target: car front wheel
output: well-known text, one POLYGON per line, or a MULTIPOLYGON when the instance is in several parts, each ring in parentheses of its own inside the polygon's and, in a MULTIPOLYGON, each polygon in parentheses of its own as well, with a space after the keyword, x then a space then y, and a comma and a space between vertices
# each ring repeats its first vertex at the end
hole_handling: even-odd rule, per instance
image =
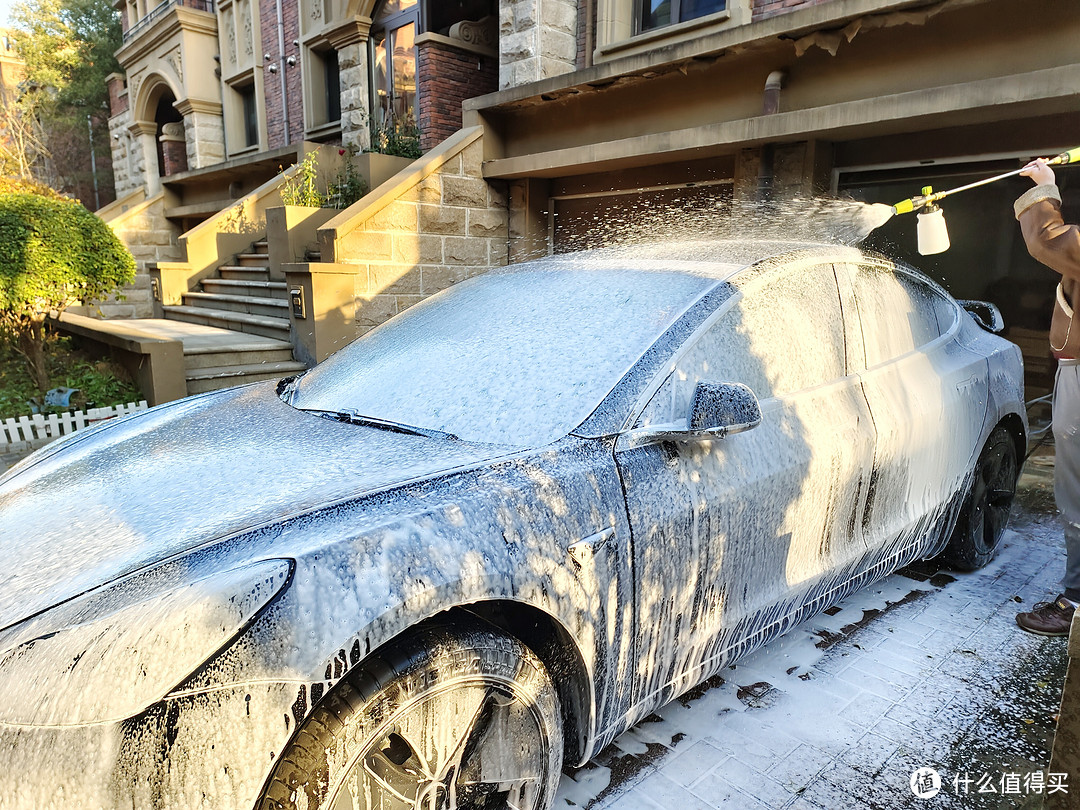
POLYGON ((977 462, 969 488, 959 514, 956 526, 943 555, 944 561, 953 568, 963 571, 973 571, 985 565, 992 559, 1006 527, 1012 503, 1015 496, 1018 476, 1018 463, 1016 445, 1007 430, 999 425, 991 434, 977 462))
POLYGON ((292 810, 300 807, 333 810, 480 810, 494 809, 547 810, 551 804, 561 771, 563 744, 561 715, 555 689, 541 661, 520 641, 467 618, 450 623, 427 625, 402 646, 364 662, 356 673, 339 682, 315 709, 279 759, 259 806, 259 810, 292 810))

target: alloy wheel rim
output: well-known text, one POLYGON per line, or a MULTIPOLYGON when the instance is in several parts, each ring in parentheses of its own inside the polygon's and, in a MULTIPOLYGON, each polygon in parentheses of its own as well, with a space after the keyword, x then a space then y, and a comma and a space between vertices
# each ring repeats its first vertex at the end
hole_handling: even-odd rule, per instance
POLYGON ((513 684, 490 679, 445 685, 399 707, 354 758, 332 791, 329 810, 537 810, 545 790, 550 746, 542 719, 532 704, 513 684))

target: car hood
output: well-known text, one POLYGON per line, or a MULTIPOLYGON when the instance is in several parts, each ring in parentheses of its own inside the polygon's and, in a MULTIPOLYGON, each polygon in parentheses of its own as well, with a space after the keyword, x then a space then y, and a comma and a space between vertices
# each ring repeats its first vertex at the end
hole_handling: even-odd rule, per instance
POLYGON ((367 492, 469 466, 521 449, 466 443, 449 438, 433 438, 338 422, 295 410, 282 402, 269 382, 192 397, 77 434, 42 451, 0 480, 0 629, 100 585, 216 539, 367 492))

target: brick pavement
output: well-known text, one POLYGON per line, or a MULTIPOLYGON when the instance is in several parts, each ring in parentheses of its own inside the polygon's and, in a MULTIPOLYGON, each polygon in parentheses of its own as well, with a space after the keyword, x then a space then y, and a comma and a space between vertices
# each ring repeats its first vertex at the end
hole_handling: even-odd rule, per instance
MULTIPOLYGON (((1049 463, 1025 466, 1021 502, 997 558, 982 571, 967 574, 939 571, 932 563, 912 566, 848 598, 841 605, 815 617, 661 710, 622 736, 582 769, 565 774, 554 806, 614 810, 708 810, 721 807, 736 810, 902 810, 926 808, 1037 808, 1044 798, 1054 721, 1067 661, 1065 640, 1040 638, 1019 631, 1014 614, 1056 594, 1064 557, 1052 504, 1049 463), (943 781, 941 792, 931 799, 916 798, 910 786, 911 772, 922 766, 935 767, 943 781)), ((1072 787, 1080 796, 1080 774, 1072 787)))

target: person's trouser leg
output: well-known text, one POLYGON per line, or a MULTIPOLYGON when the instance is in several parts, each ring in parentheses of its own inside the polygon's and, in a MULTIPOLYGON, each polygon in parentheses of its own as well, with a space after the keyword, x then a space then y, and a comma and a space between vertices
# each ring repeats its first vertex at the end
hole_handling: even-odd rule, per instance
POLYGON ((1080 361, 1063 361, 1059 365, 1055 381, 1052 421, 1055 444, 1055 499, 1062 516, 1066 551, 1066 569, 1063 584, 1066 597, 1074 601, 1080 601, 1080 361))

